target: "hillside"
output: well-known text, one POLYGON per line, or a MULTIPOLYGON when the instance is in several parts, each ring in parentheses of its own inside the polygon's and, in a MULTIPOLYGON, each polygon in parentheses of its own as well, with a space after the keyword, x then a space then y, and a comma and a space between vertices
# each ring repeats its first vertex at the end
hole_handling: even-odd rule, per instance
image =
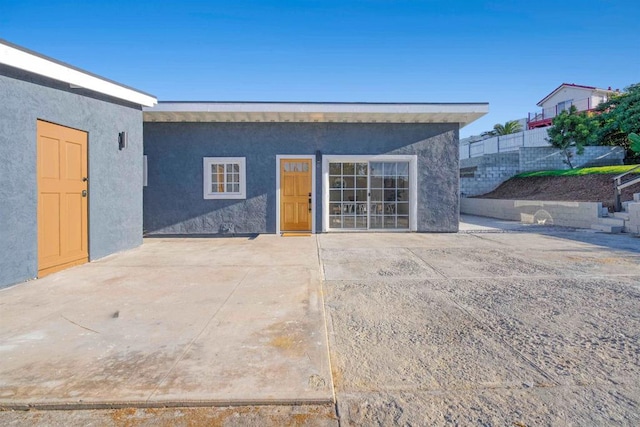
MULTIPOLYGON (((614 199, 614 189, 612 179, 616 174, 592 174, 580 176, 554 176, 518 177, 512 178, 502 184, 495 190, 489 193, 474 197, 481 198, 533 200, 558 201, 591 201, 600 202, 613 211, 614 199)), ((623 190, 622 195, 622 201, 632 200, 634 193, 640 193, 640 182, 623 190)))

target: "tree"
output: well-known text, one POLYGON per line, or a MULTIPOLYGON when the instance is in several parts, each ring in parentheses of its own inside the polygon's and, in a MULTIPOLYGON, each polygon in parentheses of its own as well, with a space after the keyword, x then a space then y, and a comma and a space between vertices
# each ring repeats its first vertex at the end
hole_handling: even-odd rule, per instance
POLYGON ((494 124, 493 130, 482 132, 481 136, 493 137, 494 136, 501 136, 519 132, 523 131, 521 124, 517 121, 507 121, 504 125, 500 124, 494 124))
POLYGON ((594 120, 598 123, 597 138, 601 145, 617 145, 623 147, 630 155, 632 151, 628 134, 635 133, 640 133, 640 82, 629 86, 625 89, 625 93, 613 97, 607 102, 600 104, 596 109, 597 115, 594 116, 594 120))
POLYGON ((584 112, 578 113, 574 105, 568 110, 563 111, 553 119, 553 126, 548 129, 548 140, 552 146, 560 149, 565 158, 563 162, 573 169, 571 161, 573 154, 571 147, 575 147, 576 154, 582 154, 584 150, 584 145, 594 145, 597 143, 596 134, 598 123, 590 116, 584 112))
POLYGON ((632 151, 637 154, 640 154, 640 135, 637 134, 633 132, 629 134, 630 146, 631 151, 632 151))
POLYGON ((515 121, 507 121, 504 125, 500 124, 494 125, 494 129, 495 135, 501 136, 516 133, 522 131, 522 127, 520 123, 514 120, 515 121))

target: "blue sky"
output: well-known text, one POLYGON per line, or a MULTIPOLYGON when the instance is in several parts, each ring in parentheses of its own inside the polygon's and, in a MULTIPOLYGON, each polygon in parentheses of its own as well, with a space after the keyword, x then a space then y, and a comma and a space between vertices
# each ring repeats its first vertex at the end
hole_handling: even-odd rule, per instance
POLYGON ((640 4, 637 0, 475 1, 406 0, 192 1, 70 1, 0 0, 0 38, 155 95, 161 100, 420 102, 490 102, 490 114, 461 130, 462 137, 491 129, 494 124, 526 116, 540 99, 563 82, 621 89, 640 80, 640 4))

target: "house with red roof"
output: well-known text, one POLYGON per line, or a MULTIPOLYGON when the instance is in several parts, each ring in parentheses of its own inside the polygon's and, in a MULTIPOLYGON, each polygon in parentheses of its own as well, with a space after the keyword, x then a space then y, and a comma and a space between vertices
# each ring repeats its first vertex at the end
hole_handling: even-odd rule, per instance
POLYGON ((575 106, 578 111, 590 111, 596 108, 600 104, 608 101, 611 96, 619 92, 619 90, 605 89, 589 86, 565 83, 563 83, 555 89, 536 104, 543 109, 528 114, 527 123, 527 129, 533 129, 543 127, 551 126, 553 118, 563 111, 568 110, 571 106, 575 106))

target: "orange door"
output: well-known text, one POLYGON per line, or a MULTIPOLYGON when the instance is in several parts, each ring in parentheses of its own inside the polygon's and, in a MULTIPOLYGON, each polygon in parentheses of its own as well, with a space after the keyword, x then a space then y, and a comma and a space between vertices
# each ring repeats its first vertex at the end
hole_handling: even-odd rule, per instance
POLYGON ((75 265, 88 262, 87 180, 87 133, 42 121, 37 121, 37 128, 38 235, 38 277, 75 265))
POLYGON ((281 186, 280 191, 280 227, 281 231, 311 231, 312 195, 312 161, 309 159, 280 159, 280 182, 281 186))

